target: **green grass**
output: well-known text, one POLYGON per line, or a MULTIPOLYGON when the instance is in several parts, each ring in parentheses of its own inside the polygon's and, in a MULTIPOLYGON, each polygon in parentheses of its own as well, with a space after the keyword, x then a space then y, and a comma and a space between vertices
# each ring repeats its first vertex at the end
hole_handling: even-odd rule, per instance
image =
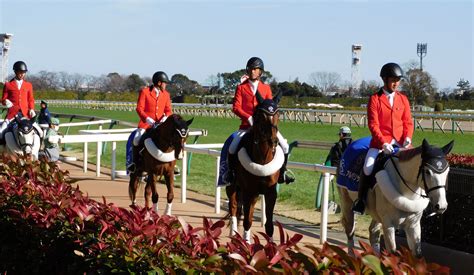
MULTIPOLYGON (((314 208, 316 190, 320 175, 310 171, 295 170, 297 179, 296 183, 291 185, 281 185, 278 202, 300 209, 309 209, 314 208)), ((328 125, 280 122, 280 131, 289 143, 295 140, 308 140, 337 142, 339 125, 332 126, 328 125)), ((213 195, 215 191, 214 180, 215 182, 216 158, 205 155, 193 154, 192 159, 191 172, 188 178, 188 188, 201 193, 213 195)), ((199 137, 198 143, 202 144, 209 143, 223 143, 230 134, 238 128, 239 120, 233 119, 202 117, 195 117, 191 129, 205 129, 209 132, 207 137, 199 137)), ((413 140, 415 146, 420 145, 424 137, 432 144, 443 146, 452 140, 456 140, 453 152, 474 154, 473 134, 447 134, 416 131, 413 140)), ((132 112, 101 110, 95 110, 50 108, 50 112, 57 113, 90 115, 137 123, 138 119, 136 112, 132 112)), ((291 154, 290 161, 310 163, 323 163, 328 153, 327 151, 295 148, 291 154)), ((125 170, 125 141, 117 144, 117 169, 125 170)), ((352 127, 353 138, 368 136, 369 132, 367 128, 358 128, 352 127)), ((102 158, 102 166, 110 165, 110 144, 108 144, 107 149, 102 158)), ((89 144, 89 161, 95 161, 95 144, 89 144)), ((69 134, 76 133, 77 129, 70 128, 69 134)), ((187 143, 192 143, 195 137, 190 137, 187 143)), ((74 145, 75 148, 82 150, 80 145, 74 145)), ((181 179, 177 178, 177 184, 179 187, 181 179)))

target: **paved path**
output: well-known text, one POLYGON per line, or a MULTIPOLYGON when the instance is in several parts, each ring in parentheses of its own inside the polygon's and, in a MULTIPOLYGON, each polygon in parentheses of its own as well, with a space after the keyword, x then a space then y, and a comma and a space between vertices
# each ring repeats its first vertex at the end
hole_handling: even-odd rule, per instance
MULTIPOLYGON (((101 166, 101 177, 96 177, 95 165, 89 164, 87 173, 83 173, 82 161, 60 163, 62 169, 69 170, 71 178, 76 180, 75 184, 79 186, 81 190, 95 200, 102 201, 102 195, 106 198, 107 202, 112 202, 118 206, 128 208, 130 204, 128 196, 128 178, 118 178, 112 182, 110 175, 110 170, 101 166)), ((203 217, 208 217, 215 221, 224 217, 226 213, 226 202, 222 199, 222 209, 221 214, 215 214, 214 205, 214 197, 200 194, 188 190, 187 195, 187 203, 181 204, 181 192, 180 188, 176 188, 172 214, 183 217, 186 221, 194 227, 201 226, 203 217)), ((428 244, 423 243, 423 248, 424 254, 428 261, 433 261, 445 265, 450 266, 452 270, 452 274, 474 274, 474 255, 428 244)), ((315 225, 280 216, 275 216, 274 219, 280 222, 283 226, 285 231, 291 236, 297 233, 304 235, 301 243, 319 246, 320 241, 319 239, 320 227, 315 225)), ((345 234, 333 231, 328 231, 327 239, 331 244, 345 245, 346 241, 345 234)), ((159 202, 159 212, 164 211, 166 203, 166 186, 163 184, 158 184, 159 202)), ((252 233, 265 231, 260 222, 260 214, 257 210, 252 228, 252 233)), ((138 205, 144 206, 143 192, 145 188, 141 187, 137 194, 137 199, 138 205)), ((280 238, 277 229, 275 229, 274 240, 278 243, 280 238)), ((224 228, 223 241, 227 241, 228 228, 224 228)), ((239 232, 244 231, 240 225, 239 232)))

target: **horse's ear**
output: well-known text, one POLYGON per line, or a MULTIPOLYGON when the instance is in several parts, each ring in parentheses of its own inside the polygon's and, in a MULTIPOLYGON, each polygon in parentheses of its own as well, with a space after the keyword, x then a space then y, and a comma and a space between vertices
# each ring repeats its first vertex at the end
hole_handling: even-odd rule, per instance
POLYGON ((281 90, 273 97, 273 101, 278 105, 281 99, 283 94, 281 90))
POLYGON ((191 118, 190 120, 186 121, 187 126, 188 126, 193 122, 194 118, 195 117, 191 118))
POLYGON ((17 124, 21 123, 20 122, 20 120, 18 116, 16 116, 14 117, 17 124))
POLYGON ((454 145, 454 140, 452 140, 452 141, 443 147, 442 146, 442 151, 443 151, 445 155, 449 154, 452 149, 454 145))
POLYGON ((430 146, 427 140, 425 139, 423 139, 422 143, 422 147, 423 151, 427 151, 428 150, 430 146))
POLYGON ((175 123, 178 123, 179 121, 178 117, 177 116, 173 114, 172 116, 175 123))

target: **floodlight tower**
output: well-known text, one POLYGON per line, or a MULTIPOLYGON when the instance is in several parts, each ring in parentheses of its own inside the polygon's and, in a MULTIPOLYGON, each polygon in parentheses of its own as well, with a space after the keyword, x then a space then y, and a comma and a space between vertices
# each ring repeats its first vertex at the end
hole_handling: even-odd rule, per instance
POLYGON ((423 64, 422 66, 423 59, 427 54, 427 43, 417 43, 417 54, 420 58, 420 70, 423 71, 423 64))
POLYGON ((351 69, 352 67, 351 74, 351 87, 354 92, 358 91, 360 87, 360 73, 359 68, 362 45, 360 44, 353 44, 351 50, 352 48, 352 62, 351 69))
POLYGON ((0 54, 2 57, 1 69, 0 82, 5 83, 5 80, 7 76, 8 57, 9 53, 11 38, 14 35, 7 33, 4 33, 0 34, 0 44, 1 42, 0 54))

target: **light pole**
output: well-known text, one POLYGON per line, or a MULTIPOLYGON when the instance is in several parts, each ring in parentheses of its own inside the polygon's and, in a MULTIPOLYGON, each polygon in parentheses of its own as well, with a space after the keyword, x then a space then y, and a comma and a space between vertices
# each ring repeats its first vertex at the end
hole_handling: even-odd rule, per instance
POLYGON ((423 57, 425 57, 427 53, 427 43, 417 43, 417 54, 420 58, 420 70, 423 71, 423 67, 422 63, 423 57))

